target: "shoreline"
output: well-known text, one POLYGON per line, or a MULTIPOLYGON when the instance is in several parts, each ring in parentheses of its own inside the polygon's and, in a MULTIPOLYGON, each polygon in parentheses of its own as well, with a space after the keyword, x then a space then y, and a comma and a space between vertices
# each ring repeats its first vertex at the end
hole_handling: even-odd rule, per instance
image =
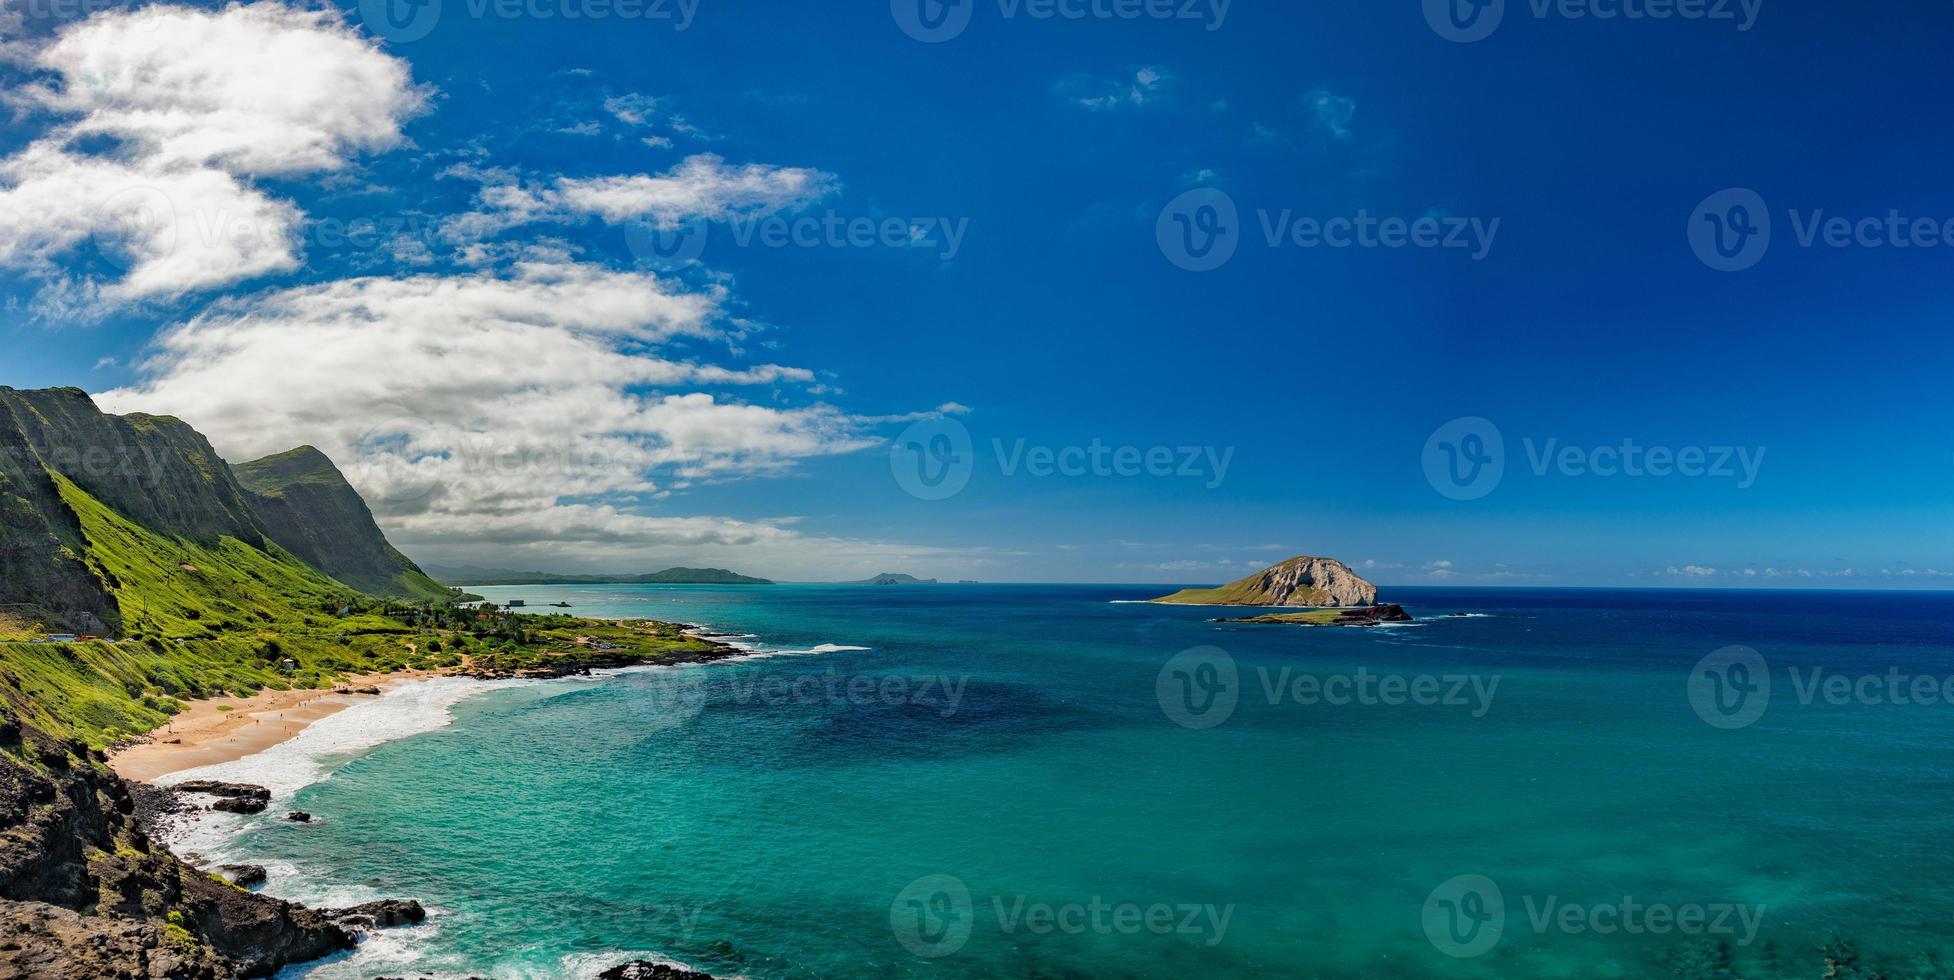
POLYGON ((343 678, 330 689, 261 690, 249 696, 229 696, 185 702, 186 709, 122 747, 110 750, 107 764, 119 777, 146 785, 184 771, 237 762, 289 742, 321 720, 414 683, 441 678, 463 678, 481 680, 541 680, 652 666, 674 666, 740 659, 762 654, 737 640, 751 635, 714 633, 704 626, 680 623, 688 634, 713 644, 710 650, 631 664, 595 666, 570 660, 542 670, 513 673, 478 671, 469 663, 458 669, 411 670, 353 675, 343 678))
POLYGON ((262 690, 250 696, 230 696, 186 702, 187 708, 138 740, 109 753, 108 765, 120 778, 146 784, 183 771, 239 761, 291 740, 317 722, 380 695, 376 693, 350 693, 356 691, 389 692, 410 683, 444 675, 434 671, 408 671, 350 676, 332 689, 262 690))

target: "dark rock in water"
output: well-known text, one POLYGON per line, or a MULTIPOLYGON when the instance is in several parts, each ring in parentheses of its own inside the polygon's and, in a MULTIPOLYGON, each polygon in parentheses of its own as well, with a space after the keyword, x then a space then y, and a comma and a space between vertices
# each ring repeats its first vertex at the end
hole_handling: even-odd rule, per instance
POLYGON ((1409 622, 1414 620, 1399 604, 1378 604, 1359 608, 1321 609, 1297 613, 1272 613, 1237 619, 1218 619, 1213 622, 1230 623, 1285 624, 1319 627, 1367 627, 1396 622, 1409 622))
POLYGON ((241 864, 227 864, 217 867, 232 883, 242 887, 248 888, 267 883, 268 877, 266 869, 260 866, 241 864))
POLYGON ((325 910, 323 914, 343 928, 361 932, 377 929, 419 924, 426 919, 426 911, 418 901, 406 900, 381 900, 343 909, 325 910))
POLYGON ((268 801, 263 799, 244 797, 225 797, 218 800, 211 805, 211 810, 241 814, 254 814, 264 812, 268 807, 268 801))
POLYGON ((646 961, 635 961, 608 970, 600 974, 598 980, 715 980, 710 975, 684 969, 666 964, 657 964, 646 961))
POLYGON ((286 820, 290 822, 301 823, 307 823, 311 822, 313 818, 310 813, 303 811, 293 811, 286 814, 286 820))
POLYGON ((263 787, 249 784, 230 783, 208 780, 190 780, 178 784, 173 788, 178 792, 208 795, 228 798, 251 799, 268 801, 271 795, 269 790, 263 787))

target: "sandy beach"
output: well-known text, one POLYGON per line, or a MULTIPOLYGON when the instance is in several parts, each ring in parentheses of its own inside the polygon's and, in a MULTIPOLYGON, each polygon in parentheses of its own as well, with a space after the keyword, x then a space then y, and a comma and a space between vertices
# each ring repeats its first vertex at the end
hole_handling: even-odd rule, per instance
MULTIPOLYGON (((375 696, 337 693, 333 690, 266 690, 248 697, 228 697, 190 702, 188 709, 148 735, 149 741, 114 752, 108 765, 123 778, 146 782, 189 769, 234 761, 257 753, 295 737, 313 723, 375 696)), ((388 690, 405 683, 439 675, 424 671, 405 671, 396 673, 350 677, 335 686, 340 690, 370 688, 388 690)))

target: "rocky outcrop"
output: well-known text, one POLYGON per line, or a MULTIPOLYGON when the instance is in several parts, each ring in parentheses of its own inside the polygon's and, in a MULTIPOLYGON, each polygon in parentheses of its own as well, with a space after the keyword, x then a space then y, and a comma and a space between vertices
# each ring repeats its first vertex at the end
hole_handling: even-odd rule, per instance
POLYGON ((180 942, 165 930, 167 923, 82 915, 74 910, 38 902, 0 902, 0 978, 7 980, 99 980, 117 978, 152 980, 228 980, 236 975, 235 967, 209 947, 195 942, 180 942))
MULTIPOLYGON (((52 738, 29 726, 10 727, 16 736, 0 746, 0 979, 95 980, 102 978, 213 980, 270 975, 287 964, 315 959, 353 946, 354 935, 323 913, 248 891, 190 866, 152 842, 140 824, 139 807, 129 785, 106 769, 98 754, 52 738)), ((213 783, 212 787, 241 794, 220 799, 245 799, 257 788, 213 783)), ((370 916, 374 926, 405 917, 393 912, 370 916)))
POLYGON ((237 784, 203 780, 193 780, 178 784, 175 788, 180 793, 190 793, 212 796, 217 798, 209 807, 213 810, 241 814, 254 814, 263 812, 269 807, 270 791, 262 787, 246 784, 237 784))
POLYGON ((418 901, 380 900, 348 908, 323 911, 323 915, 343 928, 357 932, 421 924, 426 918, 425 910, 418 901))
POLYGON ((225 864, 218 866, 218 870, 232 883, 243 888, 251 888, 268 882, 268 872, 263 866, 242 864, 225 864))
POLYGON ((1153 601, 1174 604, 1330 607, 1372 606, 1376 603, 1377 588, 1340 561, 1327 558, 1303 556, 1289 559, 1247 577, 1214 589, 1189 589, 1153 601))
POLYGON ((598 980, 715 980, 710 975, 665 964, 659 964, 646 961, 635 961, 605 971, 599 975, 598 980))

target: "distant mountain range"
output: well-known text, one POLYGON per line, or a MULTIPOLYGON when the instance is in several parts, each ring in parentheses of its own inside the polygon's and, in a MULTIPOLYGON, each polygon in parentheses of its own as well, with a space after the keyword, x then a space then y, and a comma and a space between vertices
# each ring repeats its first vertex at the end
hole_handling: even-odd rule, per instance
POLYGON ((937 579, 919 579, 911 575, 900 573, 882 573, 872 578, 858 581, 838 583, 848 585, 896 585, 919 584, 937 584, 937 579))
POLYGON ((470 586, 617 584, 705 584, 728 585, 772 585, 771 580, 743 575, 725 569, 676 567, 649 574, 567 574, 486 569, 462 566, 445 567, 434 566, 434 576, 440 581, 470 586))

